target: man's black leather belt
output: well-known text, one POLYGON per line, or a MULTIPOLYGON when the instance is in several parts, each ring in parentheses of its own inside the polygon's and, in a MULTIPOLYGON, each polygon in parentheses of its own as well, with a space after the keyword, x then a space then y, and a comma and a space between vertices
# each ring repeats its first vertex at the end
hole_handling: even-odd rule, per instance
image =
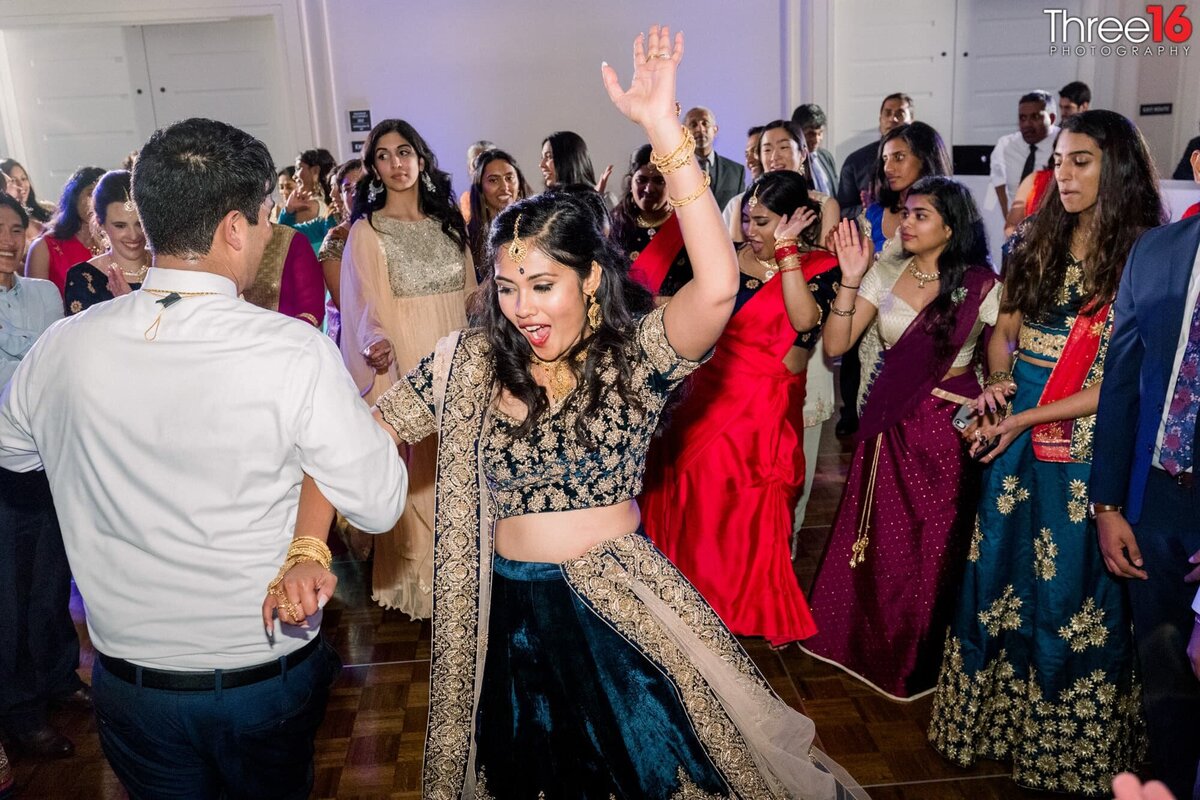
POLYGON ((142 667, 125 660, 97 653, 98 658, 108 673, 130 684, 137 685, 139 668, 141 672, 141 686, 145 688, 178 691, 216 691, 219 682, 221 689, 232 689, 264 681, 281 675, 285 669, 291 669, 302 663, 315 652, 321 641, 319 634, 303 647, 283 657, 254 666, 227 670, 190 672, 165 670, 142 667))
POLYGON ((1192 489, 1195 484, 1195 472, 1182 472, 1175 476, 1172 476, 1167 472, 1159 467, 1154 468, 1165 475, 1169 480, 1186 489, 1192 489))

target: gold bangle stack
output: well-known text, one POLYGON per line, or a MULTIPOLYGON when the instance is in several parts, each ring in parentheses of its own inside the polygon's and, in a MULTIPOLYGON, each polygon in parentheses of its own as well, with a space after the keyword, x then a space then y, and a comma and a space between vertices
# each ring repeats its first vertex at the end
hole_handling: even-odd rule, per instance
POLYGON ((1015 383, 1011 372, 1003 371, 995 371, 987 379, 985 383, 985 387, 989 387, 1000 384, 1009 383, 1015 383))
POLYGON ((693 162, 695 154, 695 141, 693 136, 686 126, 681 126, 683 137, 678 146, 668 155, 662 156, 652 151, 650 157, 651 163, 665 176, 693 162))
POLYGON ((693 202, 705 193, 710 186, 711 180, 709 175, 705 173, 700 187, 690 194, 682 199, 678 199, 668 196, 668 202, 674 208, 680 208, 693 202))
POLYGON ((831 305, 830 310, 834 315, 844 317, 852 317, 856 311, 856 306, 849 308, 851 309, 845 310, 839 309, 831 305))
POLYGON ((325 542, 314 537, 298 537, 292 540, 287 555, 276 576, 268 586, 268 593, 276 598, 279 608, 298 621, 304 618, 305 614, 298 604, 291 602, 281 586, 284 576, 296 565, 305 561, 312 561, 321 565, 324 569, 329 570, 332 560, 332 553, 325 542))

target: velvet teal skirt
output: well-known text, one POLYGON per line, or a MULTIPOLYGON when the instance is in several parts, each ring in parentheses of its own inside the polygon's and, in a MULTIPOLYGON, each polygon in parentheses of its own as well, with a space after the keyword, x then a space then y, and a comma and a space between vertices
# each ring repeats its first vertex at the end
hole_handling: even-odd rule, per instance
POLYGON ((488 645, 477 723, 477 769, 490 797, 501 798, 585 799, 639 798, 668 800, 695 786, 709 796, 730 796, 725 782, 698 739, 673 683, 640 649, 621 635, 571 588, 560 564, 511 561, 496 555, 494 565, 488 645))

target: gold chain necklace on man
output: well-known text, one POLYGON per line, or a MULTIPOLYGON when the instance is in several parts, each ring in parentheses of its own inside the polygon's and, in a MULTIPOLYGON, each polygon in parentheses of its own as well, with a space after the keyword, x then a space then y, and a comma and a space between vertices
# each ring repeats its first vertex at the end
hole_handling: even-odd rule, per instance
POLYGON ((156 339, 163 315, 168 308, 185 297, 210 296, 220 295, 220 292, 193 292, 150 289, 144 288, 140 290, 149 294, 161 297, 156 303, 162 306, 157 316, 144 333, 145 341, 152 341, 156 339))
POLYGON ((927 283, 939 280, 941 274, 937 273, 927 273, 919 271, 916 267, 914 262, 909 264, 908 271, 918 282, 919 289, 924 289, 927 283))

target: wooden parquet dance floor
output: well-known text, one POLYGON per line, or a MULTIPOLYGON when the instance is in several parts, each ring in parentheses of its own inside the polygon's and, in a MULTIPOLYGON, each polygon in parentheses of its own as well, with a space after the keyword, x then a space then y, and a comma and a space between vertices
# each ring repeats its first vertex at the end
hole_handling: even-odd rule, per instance
MULTIPOLYGON (((327 609, 324 626, 346 665, 335 687, 317 743, 315 797, 348 800, 414 800, 420 797, 420 770, 428 700, 430 623, 414 623, 401 613, 379 609, 369 599, 369 569, 342 556, 335 566, 341 580, 337 596, 327 609)), ((744 644, 779 695, 814 719, 822 746, 879 800, 986 800, 1062 797, 1024 790, 1012 782, 1004 765, 985 761, 966 771, 944 762, 926 742, 925 731, 931 709, 929 697, 906 705, 889 701, 832 667, 802 654, 794 645, 774 652, 763 641, 747 639, 744 644)), ((77 755, 65 761, 31 761, 18 755, 14 758, 19 798, 102 800, 126 797, 101 753, 91 716, 83 711, 59 711, 53 721, 77 744, 77 755)), ((825 427, 814 490, 795 566, 803 587, 807 590, 826 539, 850 459, 848 444, 836 440, 831 419, 825 427)), ((93 655, 83 622, 83 609, 76 596, 73 608, 83 644, 83 674, 87 680, 93 655)))

